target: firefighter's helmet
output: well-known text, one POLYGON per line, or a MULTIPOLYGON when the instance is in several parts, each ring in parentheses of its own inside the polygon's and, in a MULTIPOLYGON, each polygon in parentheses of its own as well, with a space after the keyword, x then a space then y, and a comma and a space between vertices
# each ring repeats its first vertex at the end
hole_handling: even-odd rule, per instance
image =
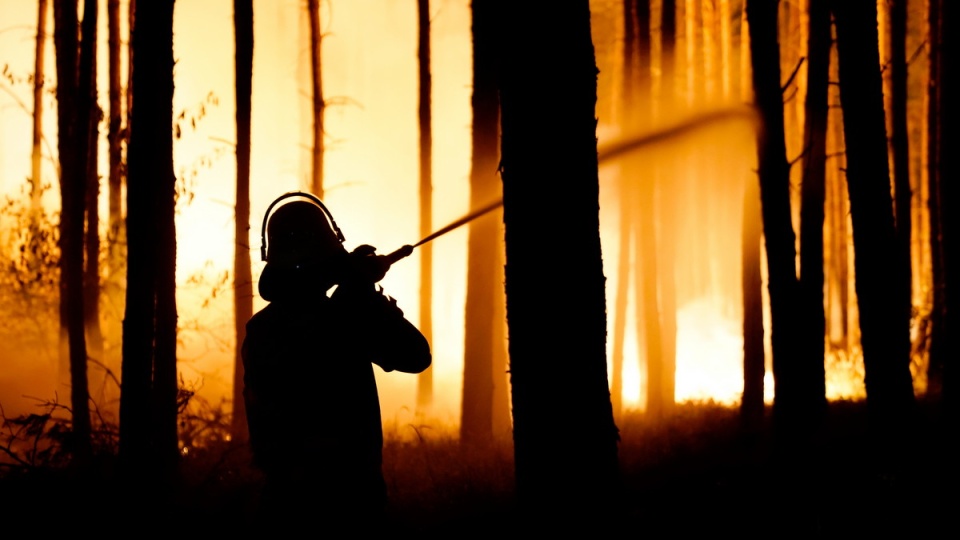
POLYGON ((271 215, 269 208, 264 222, 265 236, 263 240, 262 257, 270 266, 286 268, 297 268, 319 264, 344 254, 343 236, 332 217, 316 196, 300 192, 291 192, 274 201, 271 208, 285 198, 296 196, 308 199, 291 201, 279 206, 271 215))

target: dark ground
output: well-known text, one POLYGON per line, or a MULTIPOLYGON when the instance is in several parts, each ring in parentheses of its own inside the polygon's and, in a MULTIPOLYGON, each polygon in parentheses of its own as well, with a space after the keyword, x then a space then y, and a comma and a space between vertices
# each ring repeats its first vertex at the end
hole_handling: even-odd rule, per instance
MULTIPOLYGON (((654 426, 638 414, 619 421, 621 432, 620 454, 624 484, 621 509, 613 509, 603 520, 616 532, 645 537, 733 534, 747 537, 936 536, 957 537, 959 512, 954 460, 936 404, 921 403, 915 433, 903 468, 885 466, 878 448, 867 436, 863 403, 833 403, 814 446, 787 456, 774 455, 768 432, 747 439, 740 432, 737 410, 713 405, 683 405, 669 421, 654 426)), ((147 507, 152 501, 150 493, 132 501, 112 482, 112 457, 103 458, 92 476, 81 477, 61 468, 42 468, 21 472, 0 469, 0 537, 24 524, 35 531, 79 527, 108 533, 128 524, 145 533, 165 530, 187 537, 205 530, 212 532, 246 532, 257 507, 260 476, 250 466, 246 448, 226 445, 188 454, 183 461, 184 481, 171 506, 157 515, 131 520, 127 508, 147 507)), ((502 534, 517 523, 518 512, 513 497, 512 449, 507 444, 466 455, 451 437, 435 436, 412 441, 387 440, 384 467, 391 499, 387 528, 397 534, 478 536, 502 534)))

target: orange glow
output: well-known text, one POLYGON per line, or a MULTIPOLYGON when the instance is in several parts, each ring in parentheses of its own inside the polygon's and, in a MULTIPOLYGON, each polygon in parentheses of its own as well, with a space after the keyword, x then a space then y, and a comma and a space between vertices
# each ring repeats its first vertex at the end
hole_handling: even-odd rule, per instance
MULTIPOLYGON (((325 203, 344 232, 347 249, 370 243, 382 254, 418 240, 417 34, 415 1, 321 2, 323 91, 326 100, 325 203)), ((177 278, 180 331, 179 365, 184 381, 210 404, 231 400, 235 350, 232 315, 233 206, 235 198, 233 1, 178 2, 175 9, 175 113, 185 112, 182 137, 174 142, 175 172, 188 193, 178 204, 177 278)), ((733 118, 646 147, 635 156, 648 171, 656 169, 659 189, 677 190, 685 197, 676 228, 677 335, 675 400, 737 404, 742 392, 741 204, 745 182, 755 181, 756 136, 751 123, 733 118)), ((279 195, 309 185, 311 102, 305 9, 302 0, 272 0, 255 2, 251 223, 248 241, 255 281, 264 265, 259 259, 261 220, 268 205, 279 195)), ((676 111, 663 105, 661 58, 653 61, 655 125, 627 126, 621 91, 623 37, 619 17, 595 18, 594 38, 599 69, 598 138, 601 147, 636 131, 647 132, 712 110, 739 106, 736 88, 750 80, 744 39, 728 39, 739 13, 725 0, 716 3, 717 10, 696 15, 699 2, 681 0, 677 47, 676 111)), ((442 226, 469 212, 471 57, 470 0, 433 2, 432 32, 434 224, 442 226)), ((462 384, 467 241, 466 226, 433 240, 434 289, 433 298, 434 407, 429 411, 415 410, 416 376, 378 372, 384 423, 397 430, 427 422, 446 427, 458 425, 462 384)), ((26 81, 33 68, 36 7, 32 1, 0 0, 4 23, 0 33, 0 125, 0 193, 17 198, 30 171, 31 87, 26 81)), ((29 412, 35 403, 25 396, 49 397, 66 387, 58 377, 56 351, 21 350, 0 342, 0 401, 7 415, 29 412)), ((837 327, 830 326, 825 366, 828 399, 858 399, 864 396, 862 358, 857 343, 852 269, 848 305, 837 307, 838 280, 828 277, 831 317, 847 310, 851 336, 837 337, 837 327)), ((600 218, 608 307, 613 305, 618 283, 640 272, 642 256, 632 255, 629 276, 617 276, 620 183, 629 173, 624 163, 604 163, 600 171, 600 218)), ((644 337, 637 323, 640 301, 633 284, 628 295, 622 398, 626 408, 644 409, 646 396, 644 337)), ((413 322, 419 320, 419 259, 416 252, 393 268, 381 284, 413 322)), ((45 116, 45 206, 57 211, 55 99, 48 93, 45 116)), ((916 277, 914 302, 923 311, 930 294, 926 280, 916 277)), ((47 52, 48 91, 55 80, 52 29, 47 52)), ((106 68, 99 69, 101 108, 108 109, 106 68)), ((768 343, 765 389, 768 403, 774 395, 768 343)), ((106 66, 106 17, 100 17, 101 65, 106 66)), ((925 387, 922 355, 913 365, 918 392, 925 387)), ((106 122, 101 124, 101 175, 106 171, 106 122)), ((109 384, 100 368, 91 368, 91 386, 109 384)), ((108 336, 107 354, 119 354, 119 336, 108 336)), ((0 245, 7 247, 10 222, 0 222, 0 245)), ((611 0, 593 0, 594 8, 621 9, 611 0)), ((101 216, 107 216, 106 181, 101 185, 101 216)), ((916 259, 930 265, 926 248, 916 247, 916 259)), ((265 306, 256 295, 254 310, 265 306)), ((804 70, 794 84, 805 84, 804 70)), ((802 120, 802 106, 793 111, 802 120)))

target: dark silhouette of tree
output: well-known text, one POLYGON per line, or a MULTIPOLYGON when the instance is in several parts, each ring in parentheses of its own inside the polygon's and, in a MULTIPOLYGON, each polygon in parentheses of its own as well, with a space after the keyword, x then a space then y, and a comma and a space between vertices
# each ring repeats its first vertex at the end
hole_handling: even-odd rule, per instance
POLYGON ((237 143, 236 148, 237 168, 235 222, 234 296, 235 341, 236 345, 234 368, 233 395, 233 412, 231 430, 233 438, 240 441, 246 440, 248 436, 247 420, 243 395, 243 364, 240 345, 244 340, 246 322, 253 316, 253 286, 249 242, 250 214, 250 173, 253 46, 254 42, 253 19, 253 0, 234 0, 234 22, 236 38, 235 68, 236 76, 236 98, 237 102, 236 117, 237 143))
POLYGON ((42 148, 43 90, 45 82, 44 77, 46 25, 48 6, 47 0, 38 0, 38 11, 35 58, 33 99, 34 103, 32 141, 31 168, 31 206, 34 212, 41 210, 41 197, 43 189, 42 172, 42 148))
POLYGON ((86 344, 89 356, 99 362, 103 362, 104 343, 100 323, 100 254, 99 211, 100 180, 99 169, 99 124, 102 117, 102 111, 98 104, 96 51, 98 7, 96 2, 86 2, 84 10, 83 46, 90 46, 89 75, 90 111, 88 117, 88 124, 85 193, 86 229, 84 246, 86 255, 84 262, 83 292, 84 322, 86 333, 86 344))
POLYGON ((593 519, 591 525, 602 525, 612 506, 619 481, 618 458, 618 430, 613 419, 606 367, 606 319, 598 208, 599 187, 596 127, 597 69, 591 35, 589 3, 585 0, 552 5, 550 24, 543 24, 542 5, 512 4, 501 12, 501 168, 506 248, 506 283, 517 493, 527 517, 558 525, 593 519), (576 426, 576 436, 567 437, 571 426, 576 426))
MULTIPOLYGON (((502 211, 493 211, 471 222, 468 231, 468 261, 466 290, 463 387, 461 407, 460 439, 463 444, 477 446, 499 437, 502 433, 496 432, 498 409, 506 409, 506 392, 496 392, 497 387, 505 387, 506 351, 503 333, 503 238, 500 226, 502 211)), ((496 76, 497 32, 496 5, 490 2, 472 2, 473 92, 471 101, 473 113, 471 134, 472 156, 470 183, 470 205, 477 209, 503 195, 497 171, 499 152, 499 105, 496 76)))
POLYGON ((944 150, 944 126, 957 125, 955 101, 949 98, 953 90, 952 81, 957 73, 955 56, 946 53, 952 41, 952 30, 956 28, 956 2, 940 1, 939 11, 940 45, 938 80, 940 86, 938 103, 940 114, 938 141, 936 151, 940 168, 939 180, 940 196, 940 224, 944 272, 945 309, 943 359, 944 357, 942 392, 948 423, 955 432, 957 415, 956 374, 958 348, 958 313, 960 309, 957 271, 958 267, 958 235, 953 209, 958 208, 958 191, 954 180, 957 176, 956 156, 944 150))
POLYGON ((893 454, 907 445, 903 438, 914 399, 910 369, 909 313, 904 310, 904 293, 908 291, 897 245, 890 180, 879 55, 876 3, 868 0, 849 0, 832 4, 837 33, 841 103, 843 111, 847 166, 846 175, 850 201, 855 255, 854 269, 864 363, 867 404, 873 432, 882 442, 876 446, 878 450, 893 454))
POLYGON ((912 192, 910 176, 910 163, 908 138, 907 93, 908 76, 906 55, 907 39, 907 0, 888 0, 889 14, 890 60, 889 66, 891 79, 890 94, 890 109, 891 122, 890 145, 892 156, 894 194, 894 213, 897 248, 897 263, 901 268, 902 276, 898 286, 904 289, 897 293, 908 322, 912 316, 912 192))
POLYGON ((825 373, 824 367, 826 320, 824 304, 824 234, 826 183, 826 142, 828 123, 828 98, 831 34, 832 28, 828 0, 810 0, 808 8, 807 83, 804 119, 803 148, 803 164, 801 186, 800 229, 800 299, 803 304, 803 329, 805 337, 799 341, 805 347, 802 353, 803 363, 797 367, 797 376, 801 378, 805 414, 811 422, 818 422, 826 404, 825 373))
POLYGON ((312 192, 320 198, 324 198, 324 121, 325 103, 322 90, 322 57, 321 53, 322 31, 320 26, 319 5, 319 0, 308 0, 307 4, 310 23, 311 73, 313 109, 313 132, 314 142, 312 152, 312 175, 311 184, 312 192))
MULTIPOLYGON (((799 285, 796 274, 795 236, 791 219, 789 166, 786 157, 777 16, 780 1, 773 0, 747 0, 746 11, 749 27, 754 95, 761 122, 758 145, 758 162, 763 230, 767 259, 774 383, 774 420, 778 435, 783 437, 796 435, 797 421, 805 414, 802 378, 802 362, 811 360, 802 355, 799 341, 802 319, 799 315, 799 285)), ((790 450, 792 445, 785 441, 781 449, 790 450)))
POLYGON ((928 394, 937 395, 941 394, 943 381, 943 370, 946 362, 944 342, 949 339, 945 331, 945 294, 942 233, 940 148, 942 79, 940 75, 943 56, 942 49, 942 27, 940 21, 941 0, 932 0, 928 3, 929 55, 929 65, 927 131, 927 167, 929 187, 928 212, 929 210, 932 293, 931 322, 928 375, 928 394))
MULTIPOLYGON (((764 396, 765 354, 763 314, 761 243, 763 241, 759 183, 750 177, 745 183, 742 223, 741 254, 742 275, 741 280, 743 303, 743 371, 744 388, 741 400, 741 423, 747 433, 756 434, 762 426, 765 408, 764 396)), ((741 15, 741 47, 749 48, 749 24, 744 10, 741 15)), ((740 90, 745 102, 753 102, 752 85, 743 83, 740 90)), ((752 81, 752 70, 748 61, 740 67, 746 74, 741 78, 752 81)))
POLYGON ((167 486, 173 481, 178 459, 177 430, 176 320, 175 283, 176 240, 174 219, 175 189, 172 154, 173 132, 173 0, 137 3, 132 32, 134 63, 132 90, 137 97, 130 121, 130 143, 128 153, 127 223, 128 241, 128 276, 123 334, 122 385, 120 419, 120 455, 130 487, 144 489, 167 486))
MULTIPOLYGON (((433 233, 432 216, 433 207, 432 198, 432 107, 431 103, 432 83, 430 65, 431 57, 429 0, 417 0, 418 14, 419 106, 418 110, 419 132, 419 166, 420 170, 419 191, 419 221, 421 238, 433 233)), ((432 343, 432 277, 433 269, 432 244, 427 243, 420 247, 420 317, 418 326, 428 342, 432 343)), ((432 365, 418 375, 417 404, 418 408, 429 408, 433 402, 433 367, 432 365)))
POLYGON ((108 159, 108 230, 107 239, 109 243, 107 264, 110 279, 115 282, 123 271, 124 258, 123 241, 124 229, 122 209, 123 161, 123 110, 121 104, 123 89, 121 83, 121 69, 120 4, 119 0, 108 0, 107 6, 108 28, 108 78, 109 82, 108 159))
POLYGON ((91 83, 90 72, 95 42, 90 40, 88 31, 95 22, 95 6, 88 12, 89 2, 85 3, 84 35, 82 44, 78 36, 79 23, 76 3, 63 0, 54 0, 55 45, 57 70, 58 133, 61 176, 60 259, 61 327, 66 329, 68 343, 70 374, 70 400, 73 416, 73 442, 77 457, 82 461, 88 459, 92 452, 87 367, 86 339, 84 333, 83 282, 85 181, 86 183, 90 109, 93 104, 90 94, 91 83))

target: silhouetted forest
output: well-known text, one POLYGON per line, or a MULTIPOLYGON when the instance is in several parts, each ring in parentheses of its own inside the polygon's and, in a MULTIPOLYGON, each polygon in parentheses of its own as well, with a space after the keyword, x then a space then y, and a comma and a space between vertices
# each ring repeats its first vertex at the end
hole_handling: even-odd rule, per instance
MULTIPOLYGON (((469 169, 460 182, 468 211, 444 229, 449 202, 435 172, 448 133, 442 132, 440 23, 452 1, 407 0, 413 42, 391 45, 409 49, 416 96, 394 100, 415 122, 417 176, 402 196, 415 203, 417 276, 402 305, 415 307, 413 322, 433 345, 440 342, 452 274, 433 239, 463 231, 462 333, 455 357, 458 388, 442 377, 451 356, 434 345, 433 367, 416 376, 411 420, 384 414, 387 531, 428 534, 501 534, 514 531, 661 534, 816 535, 947 534, 956 527, 949 493, 956 481, 954 367, 958 357, 954 160, 944 128, 952 123, 950 55, 954 3, 944 0, 586 0, 540 4, 477 0, 456 3, 468 15, 470 95, 469 169), (438 403, 455 393, 455 421, 444 419, 438 403)), ((7 524, 110 534, 248 532, 259 509, 264 475, 253 465, 243 399, 242 344, 246 323, 263 303, 257 292, 259 207, 254 195, 257 160, 258 51, 278 38, 256 22, 276 6, 250 0, 227 2, 233 27, 231 78, 233 140, 224 145, 236 164, 231 190, 232 265, 211 284, 185 274, 177 241, 210 231, 182 227, 182 212, 204 181, 203 167, 177 170, 180 143, 219 102, 211 91, 194 111, 175 108, 179 58, 206 50, 176 48, 175 0, 38 0, 29 51, 31 73, 21 74, 7 62, 28 52, 0 49, 0 103, 32 118, 31 155, 0 153, 0 175, 9 156, 31 166, 27 181, 6 179, 0 222, 0 508, 7 524), (227 350, 230 392, 216 402, 184 376, 184 333, 200 327, 227 350), (229 329, 212 329, 205 307, 227 301, 229 329), (180 303, 183 289, 199 284, 208 291, 200 309, 180 303), (27 395, 36 403, 30 412, 2 406, 27 395)), ((355 75, 329 59, 338 0, 310 1, 296 6, 307 115, 300 119, 300 189, 327 200, 341 189, 328 161, 339 149, 330 114, 350 99, 329 94, 330 80, 355 75)), ((325 427, 323 410, 315 423, 288 434, 292 440, 325 427)))

